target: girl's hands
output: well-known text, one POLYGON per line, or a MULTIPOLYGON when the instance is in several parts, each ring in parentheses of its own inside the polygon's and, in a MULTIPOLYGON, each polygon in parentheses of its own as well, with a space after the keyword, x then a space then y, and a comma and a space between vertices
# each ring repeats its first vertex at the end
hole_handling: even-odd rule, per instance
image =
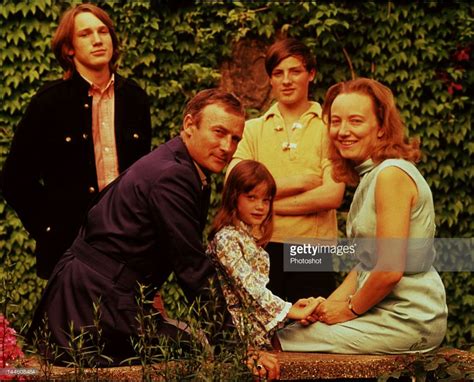
POLYGON ((308 298, 300 299, 292 306, 293 313, 289 318, 300 320, 312 314, 312 313, 325 299, 322 297, 313 298, 315 297, 308 298))

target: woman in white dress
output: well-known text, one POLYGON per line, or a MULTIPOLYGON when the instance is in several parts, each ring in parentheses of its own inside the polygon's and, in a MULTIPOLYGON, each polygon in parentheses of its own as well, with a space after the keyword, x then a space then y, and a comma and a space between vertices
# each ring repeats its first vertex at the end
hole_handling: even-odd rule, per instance
POLYGON ((358 185, 347 219, 347 235, 351 238, 366 238, 374 248, 365 252, 358 248, 360 262, 326 301, 320 304, 306 321, 288 326, 276 333, 281 347, 284 351, 300 351, 357 354, 392 354, 431 351, 440 345, 446 332, 447 312, 445 290, 439 275, 432 266, 434 251, 431 243, 435 233, 435 220, 432 196, 429 186, 414 164, 420 158, 419 143, 406 139, 405 130, 390 89, 375 80, 362 78, 339 83, 328 89, 322 115, 329 127, 335 180, 358 185))

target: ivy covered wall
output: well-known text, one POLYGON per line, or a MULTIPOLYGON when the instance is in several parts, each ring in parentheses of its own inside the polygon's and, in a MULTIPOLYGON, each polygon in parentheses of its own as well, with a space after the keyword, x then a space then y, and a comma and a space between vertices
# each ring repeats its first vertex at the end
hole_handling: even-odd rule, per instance
MULTIPOLYGON (((179 132, 183 104, 198 90, 220 84, 223 62, 231 60, 234 44, 256 41, 263 46, 270 45, 277 36, 291 36, 304 40, 315 52, 318 62, 318 72, 312 96, 321 103, 326 89, 335 82, 357 76, 372 77, 388 85, 393 90, 411 136, 420 136, 424 153, 423 162, 418 166, 432 188, 436 209, 437 237, 472 237, 474 208, 472 198, 474 142, 471 129, 472 101, 468 95, 474 81, 472 69, 473 31, 473 6, 466 2, 415 2, 401 6, 393 2, 263 1, 207 1, 165 0, 135 1, 95 1, 111 14, 122 43, 122 57, 119 72, 138 81, 150 96, 155 146, 179 132)), ((50 48, 51 36, 63 11, 75 1, 29 0, 25 1, 3 1, 0 6, 0 30, 3 37, 0 41, 0 167, 5 159, 17 124, 32 96, 44 82, 62 76, 50 48)), ((0 198, 0 297, 10 319, 18 327, 27 322, 45 284, 36 278, 32 253, 34 246, 14 212, 0 198)), ((454 346, 472 342, 474 301, 473 290, 474 282, 470 272, 442 274, 448 292, 449 326, 446 342, 454 346)), ((213 207, 218 206, 222 181, 217 176, 213 196, 213 207)), ((173 310, 172 300, 180 293, 172 284, 167 286, 168 304, 173 310)), ((343 222, 352 194, 348 192, 339 216, 343 222)), ((263 111, 250 108, 249 116, 263 111)))

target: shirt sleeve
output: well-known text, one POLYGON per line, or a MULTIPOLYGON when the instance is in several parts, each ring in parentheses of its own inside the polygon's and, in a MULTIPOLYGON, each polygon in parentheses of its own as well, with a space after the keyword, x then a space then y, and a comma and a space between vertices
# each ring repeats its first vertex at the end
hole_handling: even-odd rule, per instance
POLYGON ((257 130, 262 124, 262 118, 256 118, 246 122, 242 138, 238 145, 236 152, 234 154, 233 159, 241 160, 245 160, 250 159, 257 160, 257 151, 256 147, 257 143, 257 130))
POLYGON ((238 232, 231 232, 227 235, 222 235, 217 237, 214 255, 219 262, 220 267, 231 285, 236 289, 234 291, 241 301, 254 307, 256 311, 263 311, 268 314, 254 315, 260 320, 262 325, 269 331, 273 328, 280 322, 284 320, 291 306, 291 304, 284 301, 279 297, 273 294, 266 286, 268 282, 268 275, 264 274, 247 262, 244 256, 244 252, 247 252, 247 256, 257 256, 254 252, 259 248, 247 244, 240 238, 238 232))

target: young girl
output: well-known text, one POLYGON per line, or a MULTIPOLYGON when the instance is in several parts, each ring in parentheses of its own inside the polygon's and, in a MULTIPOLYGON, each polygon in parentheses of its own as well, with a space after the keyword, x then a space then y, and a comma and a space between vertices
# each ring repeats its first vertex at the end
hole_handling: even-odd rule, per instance
POLYGON ((238 163, 231 171, 224 188, 221 207, 215 218, 209 237, 210 241, 207 252, 217 268, 219 279, 231 317, 241 337, 251 339, 253 347, 271 348, 271 338, 275 330, 283 325, 285 318, 294 319, 303 319, 314 311, 321 299, 310 298, 297 301, 293 306, 272 293, 266 286, 269 280, 269 256, 262 247, 266 244, 272 235, 273 223, 272 205, 276 192, 276 185, 272 176, 263 164, 252 160, 245 160, 238 163))

